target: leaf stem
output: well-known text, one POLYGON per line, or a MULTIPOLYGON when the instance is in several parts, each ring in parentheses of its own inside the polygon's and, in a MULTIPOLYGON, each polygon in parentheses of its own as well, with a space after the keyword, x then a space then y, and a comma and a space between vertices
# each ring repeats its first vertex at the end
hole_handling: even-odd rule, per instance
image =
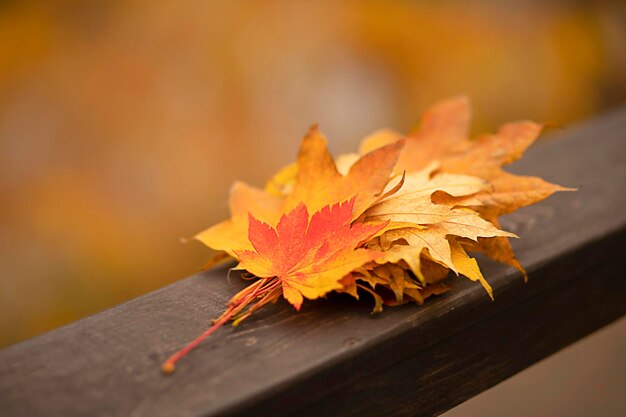
POLYGON ((213 325, 183 348, 171 356, 162 364, 161 369, 164 374, 172 374, 175 370, 178 361, 231 319, 238 314, 247 306, 257 298, 261 299, 252 305, 245 313, 238 317, 234 324, 237 324, 247 317, 259 308, 276 298, 280 293, 280 281, 274 277, 260 279, 235 295, 230 301, 228 307, 220 317, 214 321, 213 325))

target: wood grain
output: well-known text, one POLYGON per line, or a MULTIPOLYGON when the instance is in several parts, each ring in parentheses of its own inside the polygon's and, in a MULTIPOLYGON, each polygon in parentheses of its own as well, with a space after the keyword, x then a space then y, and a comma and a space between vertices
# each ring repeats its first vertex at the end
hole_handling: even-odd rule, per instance
POLYGON ((478 284, 455 278, 455 291, 431 300, 423 307, 401 306, 374 317, 369 315, 370 306, 340 295, 305 304, 298 314, 283 302, 265 309, 236 329, 226 327, 180 362, 177 373, 167 378, 158 371, 160 362, 206 328, 236 290, 244 285, 238 278, 227 282, 225 269, 200 274, 75 323, 0 351, 0 415, 5 416, 205 416, 250 415, 435 416, 579 339, 626 313, 626 281, 621 276, 626 264, 626 108, 563 132, 530 150, 524 160, 511 168, 514 172, 541 176, 553 182, 581 188, 578 192, 560 194, 506 218, 502 225, 523 237, 513 243, 519 258, 531 274, 528 285, 511 269, 482 260, 484 272, 494 289, 495 299, 492 303, 478 284))

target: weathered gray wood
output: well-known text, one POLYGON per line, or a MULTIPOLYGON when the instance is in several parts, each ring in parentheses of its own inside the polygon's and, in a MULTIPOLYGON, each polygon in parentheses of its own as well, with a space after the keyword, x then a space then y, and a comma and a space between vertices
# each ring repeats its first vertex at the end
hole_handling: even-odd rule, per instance
POLYGON ((176 416, 241 415, 437 415, 626 313, 626 281, 621 276, 626 258, 626 109, 557 134, 554 139, 538 145, 512 170, 539 176, 565 185, 582 187, 577 193, 564 193, 514 214, 503 225, 523 237, 513 243, 520 259, 531 274, 527 285, 516 271, 485 261, 482 266, 496 293, 492 303, 479 286, 459 278, 455 291, 428 301, 426 307, 406 306, 388 309, 380 316, 370 317, 368 303, 356 303, 344 295, 305 304, 299 314, 284 303, 270 306, 235 330, 225 327, 182 361, 176 374, 167 378, 158 371, 161 361, 207 327, 233 293, 244 284, 235 278, 228 285, 224 269, 200 274, 78 322, 0 351, 0 415, 13 416, 176 416))

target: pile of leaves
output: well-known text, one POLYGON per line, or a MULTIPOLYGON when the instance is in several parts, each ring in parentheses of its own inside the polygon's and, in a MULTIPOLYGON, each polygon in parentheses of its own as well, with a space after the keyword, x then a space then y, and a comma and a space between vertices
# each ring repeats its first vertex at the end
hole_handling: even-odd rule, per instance
POLYGON ((539 201, 564 188, 535 177, 512 175, 501 167, 517 160, 541 133, 542 125, 527 120, 503 125, 497 133, 468 139, 470 112, 467 97, 456 97, 434 105, 424 114, 418 129, 409 136, 382 129, 363 139, 358 153, 343 155, 334 160, 327 148, 327 141, 315 125, 302 141, 297 161, 280 170, 262 190, 240 182, 233 184, 230 199, 231 218, 198 234, 195 238, 217 251, 209 266, 233 258, 239 262, 235 269, 246 271, 254 282, 230 300, 228 307, 207 331, 164 363, 163 370, 169 373, 180 358, 229 320, 236 325, 266 304, 275 302, 282 296, 299 311, 304 299, 317 299, 333 291, 347 293, 356 298, 368 293, 374 300, 374 312, 381 312, 384 305, 392 306, 410 302, 421 304, 430 296, 448 291, 451 287, 443 281, 451 272, 480 283, 493 299, 492 289, 469 252, 477 251, 526 273, 515 257, 509 239, 516 235, 500 229, 498 217, 539 201))

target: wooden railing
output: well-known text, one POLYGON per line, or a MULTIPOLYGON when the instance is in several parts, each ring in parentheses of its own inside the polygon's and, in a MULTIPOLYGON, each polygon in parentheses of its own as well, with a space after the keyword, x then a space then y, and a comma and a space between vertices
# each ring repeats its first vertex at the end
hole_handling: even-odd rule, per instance
POLYGON ((429 300, 423 308, 412 305, 386 309, 382 315, 370 317, 368 305, 343 296, 307 303, 298 314, 285 301, 264 309, 235 330, 227 326, 182 360, 175 375, 163 376, 158 365, 170 354, 207 327, 242 284, 237 278, 227 282, 225 268, 199 274, 101 313, 0 351, 0 416, 253 416, 296 416, 438 415, 614 320, 626 313, 626 282, 622 272, 626 267, 626 108, 579 126, 572 127, 537 145, 511 170, 541 176, 556 183, 581 188, 575 193, 561 193, 506 218, 503 226, 523 237, 513 243, 521 263, 527 268, 530 278, 526 285, 519 272, 482 260, 484 272, 494 289, 495 301, 491 301, 478 284, 454 278, 455 291, 429 300))

